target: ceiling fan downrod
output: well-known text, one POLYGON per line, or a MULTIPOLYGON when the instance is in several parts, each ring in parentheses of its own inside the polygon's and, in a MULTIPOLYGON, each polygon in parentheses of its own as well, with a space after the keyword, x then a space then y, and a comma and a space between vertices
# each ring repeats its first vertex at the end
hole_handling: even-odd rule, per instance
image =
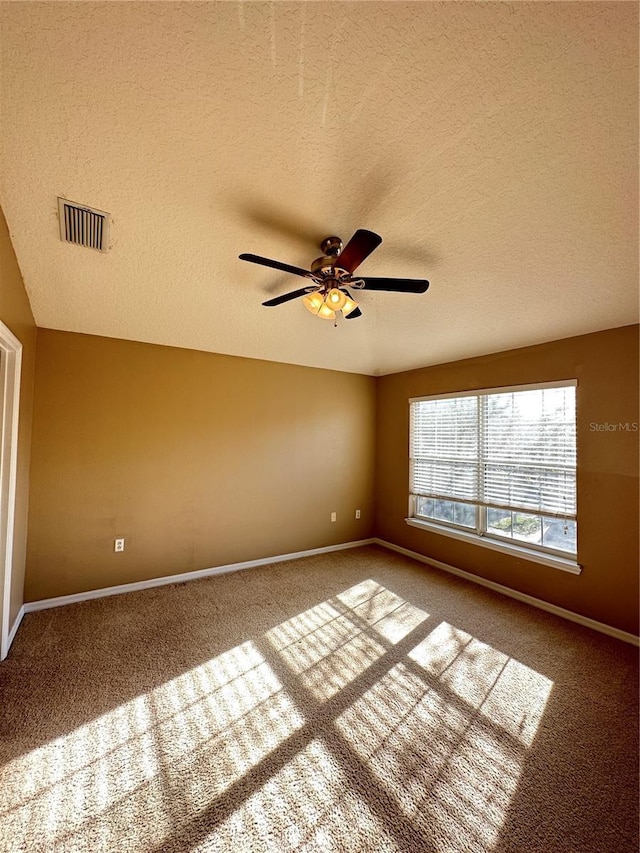
POLYGON ((320 246, 321 250, 325 256, 335 258, 342 252, 343 244, 340 238, 336 236, 330 236, 323 240, 320 246))

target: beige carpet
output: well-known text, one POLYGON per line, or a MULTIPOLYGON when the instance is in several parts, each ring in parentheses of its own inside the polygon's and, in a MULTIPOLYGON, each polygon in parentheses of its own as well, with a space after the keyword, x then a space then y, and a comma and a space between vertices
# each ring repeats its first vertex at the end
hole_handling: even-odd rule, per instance
POLYGON ((636 853, 638 841, 637 649, 378 548, 370 547, 26 615, 7 661, 1 665, 0 850, 109 852, 230 851, 381 851, 571 853, 636 853))

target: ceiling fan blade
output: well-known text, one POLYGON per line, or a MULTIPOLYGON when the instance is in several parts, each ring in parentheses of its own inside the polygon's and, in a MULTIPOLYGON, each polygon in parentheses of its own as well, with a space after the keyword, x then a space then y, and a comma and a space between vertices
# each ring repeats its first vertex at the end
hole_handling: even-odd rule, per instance
POLYGON ((414 293, 418 294, 425 293, 429 286, 429 282, 424 280, 387 278, 363 278, 364 285, 362 289, 376 291, 387 291, 405 293, 414 293))
POLYGON ((358 229, 336 259, 335 265, 352 273, 375 249, 382 242, 382 238, 373 232, 363 229, 358 229))
POLYGON ((306 295, 315 289, 307 287, 275 297, 262 303, 263 306, 271 307, 279 305, 286 302, 306 295))
POLYGON ((240 255, 238 259, 262 265, 303 277, 315 279, 314 275, 309 271, 277 261, 252 254, 245 253, 240 255))

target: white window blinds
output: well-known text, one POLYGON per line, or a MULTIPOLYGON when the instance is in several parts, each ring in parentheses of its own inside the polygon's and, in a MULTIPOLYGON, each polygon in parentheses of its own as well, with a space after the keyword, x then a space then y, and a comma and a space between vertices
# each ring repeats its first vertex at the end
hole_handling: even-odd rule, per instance
POLYGON ((412 493, 417 495, 445 497, 463 500, 475 500, 478 496, 478 397, 463 397, 420 401, 413 404, 411 412, 411 425, 412 493))
POLYGON ((480 505, 575 519, 576 511, 576 450, 575 383, 559 386, 528 388, 524 390, 496 390, 450 397, 415 400, 411 402, 410 453, 411 460, 410 489, 412 495, 466 501, 480 505))

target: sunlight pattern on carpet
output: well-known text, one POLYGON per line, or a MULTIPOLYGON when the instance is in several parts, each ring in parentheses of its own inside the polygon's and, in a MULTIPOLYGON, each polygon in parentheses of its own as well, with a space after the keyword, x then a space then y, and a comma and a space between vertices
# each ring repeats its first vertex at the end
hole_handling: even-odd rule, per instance
MULTIPOLYGON (((409 662, 398 664, 337 719, 336 726, 379 781, 395 795, 401 809, 424 834, 433 835, 437 850, 457 850, 490 851, 495 843, 514 792, 531 737, 542 714, 551 689, 551 682, 486 646, 478 652, 470 636, 432 687, 409 662), (519 692, 523 684, 537 689, 519 692)), ((419 647, 407 656, 425 658, 425 649, 419 647)))
POLYGON ((309 745, 298 753, 219 828, 194 850, 221 853, 230 849, 225 847, 225 839, 235 839, 233 850, 253 849, 278 850, 294 850, 303 853, 320 850, 359 851, 365 847, 384 853, 398 853, 398 848, 385 828, 384 821, 377 818, 365 800, 354 791, 338 760, 319 740, 312 740, 309 745), (252 838, 255 847, 243 847, 243 841, 252 838), (358 832, 345 833, 345 827, 358 827, 358 832))
POLYGON ((488 853, 493 849, 553 685, 550 680, 449 623, 430 624, 429 615, 370 578, 249 640, 7 764, 0 772, 2 838, 11 839, 17 849, 51 851, 225 851, 403 851, 424 840, 437 853, 461 850, 488 853))

